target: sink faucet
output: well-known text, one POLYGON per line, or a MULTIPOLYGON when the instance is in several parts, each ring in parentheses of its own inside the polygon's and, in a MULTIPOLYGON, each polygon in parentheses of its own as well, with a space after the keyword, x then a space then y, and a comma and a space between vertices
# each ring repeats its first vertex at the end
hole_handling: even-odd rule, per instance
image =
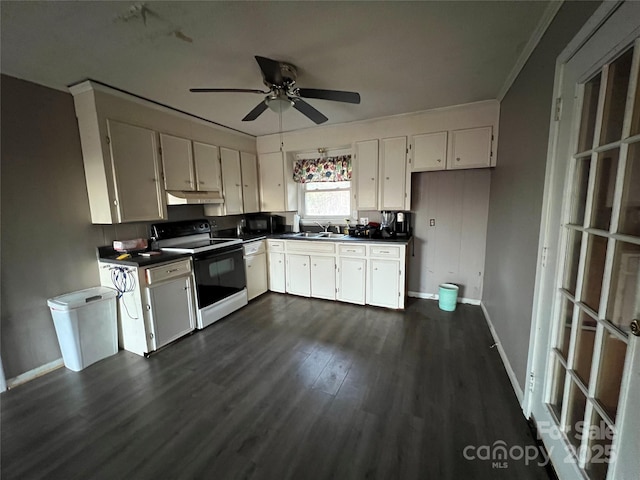
POLYGON ((327 233, 329 228, 331 224, 331 222, 328 222, 326 226, 322 225, 320 222, 316 221, 314 222, 316 224, 321 227, 324 232, 327 233))

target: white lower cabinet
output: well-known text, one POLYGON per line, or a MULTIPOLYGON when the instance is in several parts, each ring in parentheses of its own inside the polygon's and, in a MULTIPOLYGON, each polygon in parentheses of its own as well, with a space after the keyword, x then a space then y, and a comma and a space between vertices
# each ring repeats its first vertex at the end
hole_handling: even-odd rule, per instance
POLYGON ((270 291, 281 293, 286 293, 286 268, 284 248, 284 241, 274 240, 267 240, 268 268, 268 287, 270 291))
POLYGON ((286 291, 287 293, 309 297, 311 296, 311 275, 310 258, 308 255, 288 254, 286 261, 287 266, 286 273, 286 291))
POLYGON ((190 312, 194 312, 194 306, 191 285, 191 277, 183 276, 182 277, 155 285, 150 285, 146 289, 150 320, 153 324, 152 340, 155 350, 187 334, 195 328, 195 320, 190 312))
POLYGON ((360 258, 340 257, 338 260, 338 286, 337 299, 346 302, 364 305, 366 300, 366 259, 360 258))
POLYGON ((395 309, 404 309, 406 291, 405 284, 406 257, 407 245, 401 244, 352 242, 348 243, 340 243, 323 241, 279 240, 268 240, 269 270, 269 290, 303 296, 348 302, 362 305, 366 304, 395 309))
POLYGON ((400 262, 395 260, 379 259, 372 259, 368 261, 370 266, 369 273, 369 287, 367 303, 371 305, 397 309, 400 308, 401 286, 400 282, 401 276, 400 262))
POLYGON ((336 300, 336 261, 334 256, 310 256, 310 265, 311 297, 332 300, 336 300))

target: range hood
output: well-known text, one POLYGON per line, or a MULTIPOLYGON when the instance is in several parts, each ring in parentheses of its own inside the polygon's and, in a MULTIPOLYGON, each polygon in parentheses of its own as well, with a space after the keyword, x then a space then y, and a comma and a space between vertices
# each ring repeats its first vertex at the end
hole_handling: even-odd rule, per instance
POLYGON ((187 191, 166 191, 168 205, 200 204, 220 204, 224 203, 224 198, 220 192, 212 191, 203 192, 187 191))

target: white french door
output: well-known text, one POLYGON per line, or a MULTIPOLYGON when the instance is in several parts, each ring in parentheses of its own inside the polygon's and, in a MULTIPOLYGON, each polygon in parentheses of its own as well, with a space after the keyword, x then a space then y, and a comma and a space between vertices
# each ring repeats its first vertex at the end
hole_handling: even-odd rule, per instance
POLYGON ((552 130, 551 154, 546 179, 542 245, 536 291, 534 345, 531 363, 532 380, 526 402, 561 480, 578 478, 618 480, 640 478, 640 337, 635 336, 640 314, 640 70, 640 2, 604 5, 594 16, 599 22, 590 22, 592 34, 581 33, 584 41, 558 69, 556 83, 560 119, 552 130))

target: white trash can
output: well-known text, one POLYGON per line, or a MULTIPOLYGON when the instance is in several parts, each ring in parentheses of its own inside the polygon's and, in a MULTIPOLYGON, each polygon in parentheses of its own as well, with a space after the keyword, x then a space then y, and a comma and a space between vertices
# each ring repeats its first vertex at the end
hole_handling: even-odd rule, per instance
POLYGON ((79 371, 98 361, 118 352, 117 327, 116 291, 106 287, 93 287, 87 289, 66 294, 48 300, 47 303, 50 308, 65 366, 74 371, 79 371))

